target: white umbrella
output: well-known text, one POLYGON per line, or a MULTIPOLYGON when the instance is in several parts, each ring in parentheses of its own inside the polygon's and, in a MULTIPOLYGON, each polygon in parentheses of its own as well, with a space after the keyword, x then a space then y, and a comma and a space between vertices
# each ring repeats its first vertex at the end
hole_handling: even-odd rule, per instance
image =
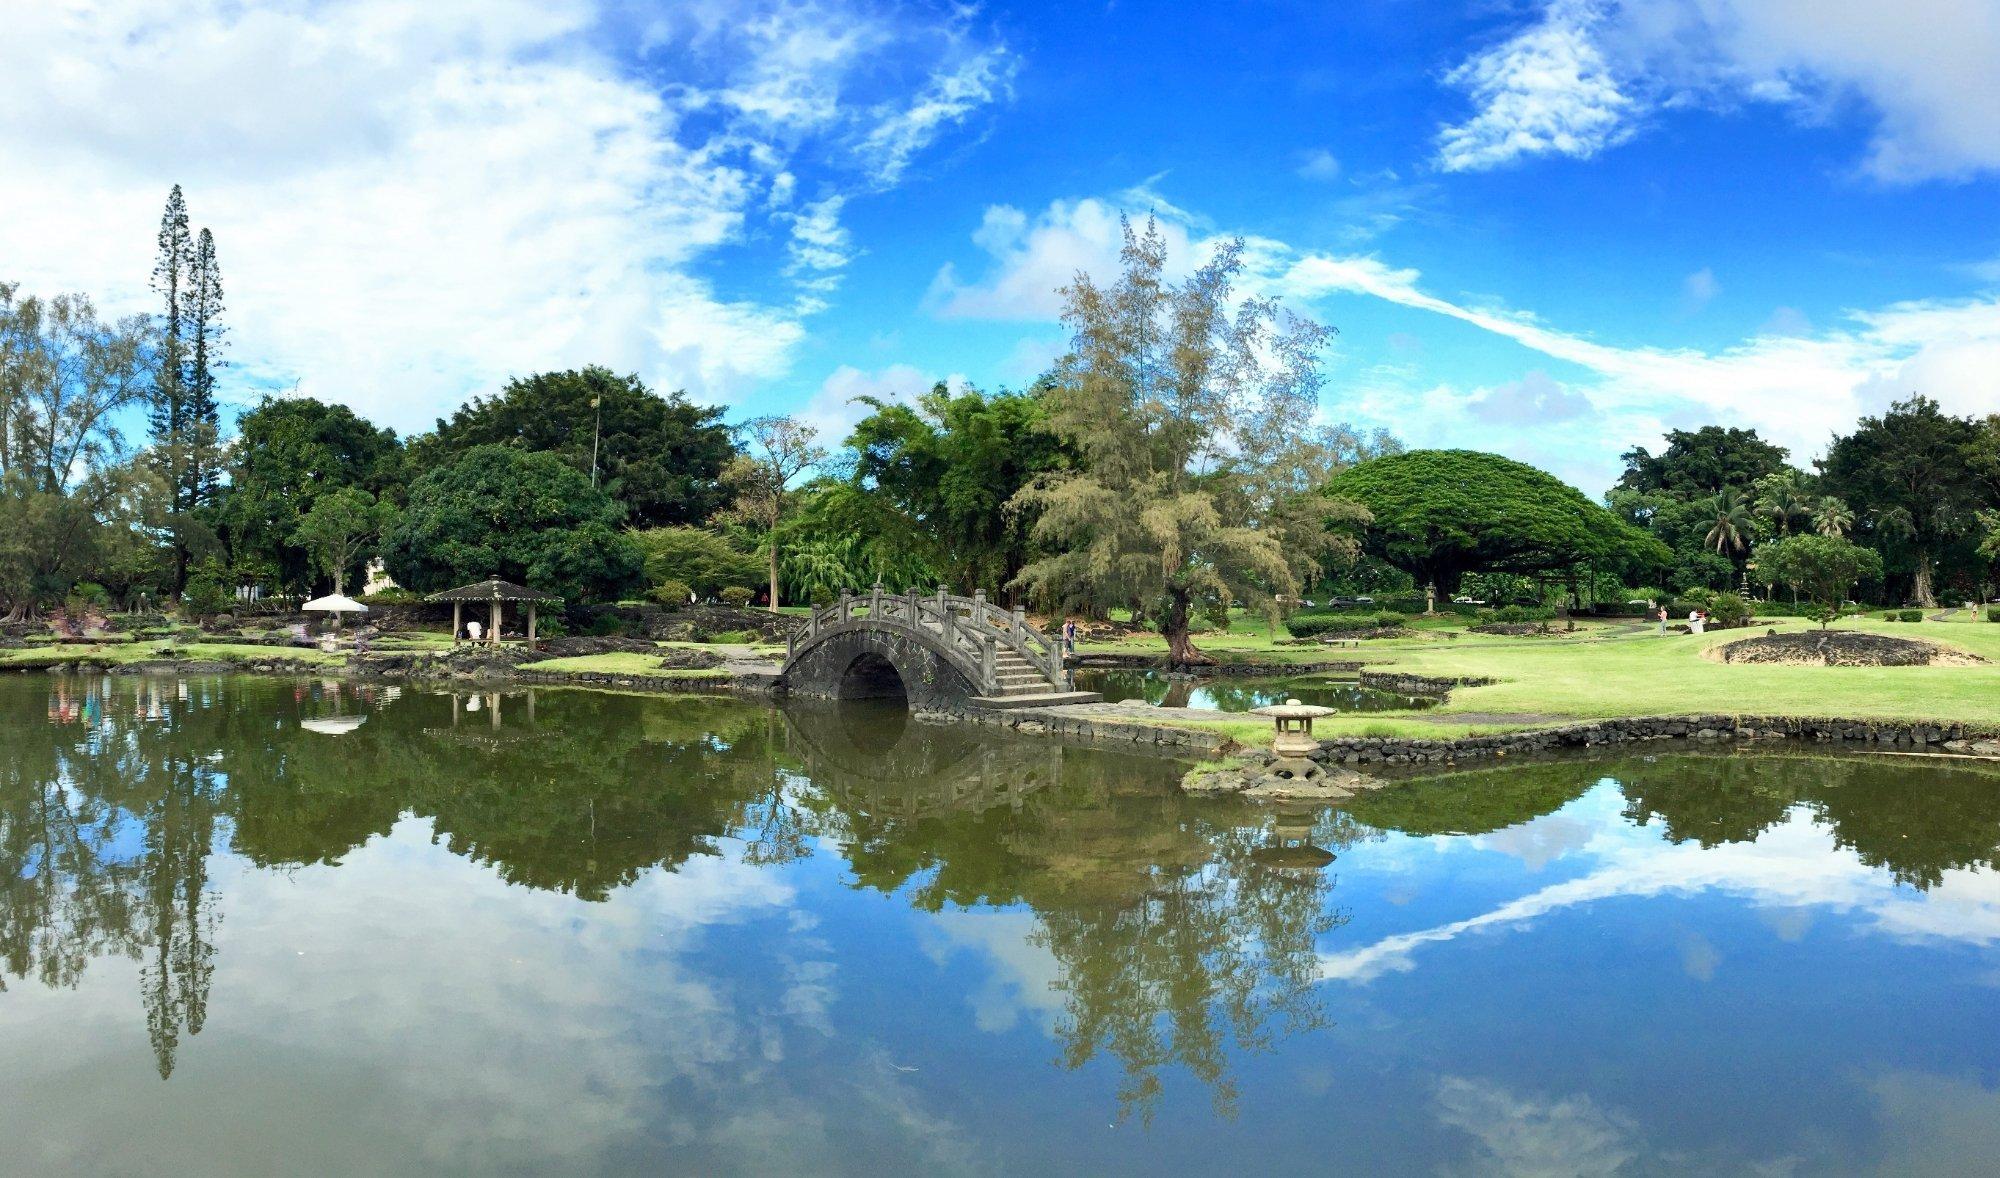
POLYGON ((335 627, 339 627, 339 615, 345 613, 368 613, 368 607, 348 597, 336 593, 306 602, 300 609, 311 612, 328 612, 335 615, 335 627))

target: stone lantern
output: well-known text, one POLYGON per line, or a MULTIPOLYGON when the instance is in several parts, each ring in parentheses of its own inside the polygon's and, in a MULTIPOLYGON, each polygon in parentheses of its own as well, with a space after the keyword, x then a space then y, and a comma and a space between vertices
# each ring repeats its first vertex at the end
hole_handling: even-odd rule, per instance
POLYGON ((1268 769, 1272 774, 1297 779, 1304 779, 1319 776, 1323 767, 1308 758, 1318 749, 1318 742, 1312 734, 1312 724, 1315 719, 1335 713, 1335 709, 1303 704, 1298 699, 1288 699, 1285 703, 1252 709, 1253 714, 1268 716, 1274 720, 1276 732, 1271 747, 1277 759, 1268 769))

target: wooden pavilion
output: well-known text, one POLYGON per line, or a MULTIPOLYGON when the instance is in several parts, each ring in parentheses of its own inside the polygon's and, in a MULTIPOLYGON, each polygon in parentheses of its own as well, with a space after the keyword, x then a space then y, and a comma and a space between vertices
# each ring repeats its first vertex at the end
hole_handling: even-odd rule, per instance
POLYGON ((462 631, 464 606, 486 604, 490 607, 490 619, 485 640, 495 646, 500 642, 503 603, 525 604, 526 610, 526 638, 531 646, 536 640, 537 610, 539 605, 561 602, 562 598, 527 587, 497 579, 490 579, 474 584, 429 595, 425 600, 436 603, 450 603, 454 606, 453 621, 453 640, 456 645, 462 631))

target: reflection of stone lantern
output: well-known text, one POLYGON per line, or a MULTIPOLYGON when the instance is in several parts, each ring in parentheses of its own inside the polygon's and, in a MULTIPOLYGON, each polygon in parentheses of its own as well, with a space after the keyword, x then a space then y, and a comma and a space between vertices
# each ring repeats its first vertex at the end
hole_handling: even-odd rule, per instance
POLYGON ((1303 704, 1298 699, 1288 699, 1284 704, 1263 706, 1252 710, 1254 714, 1269 716, 1274 720, 1276 733, 1271 747, 1277 758, 1268 770, 1275 776, 1303 779, 1319 776, 1323 771, 1320 765, 1308 758, 1318 749, 1318 742, 1312 734, 1312 723, 1316 718, 1333 714, 1335 709, 1303 704))
POLYGON ((1263 865, 1286 873, 1309 874, 1327 866, 1335 860, 1334 853, 1313 844, 1314 816, 1311 812, 1280 812, 1274 819, 1269 843, 1250 851, 1253 860, 1263 865))

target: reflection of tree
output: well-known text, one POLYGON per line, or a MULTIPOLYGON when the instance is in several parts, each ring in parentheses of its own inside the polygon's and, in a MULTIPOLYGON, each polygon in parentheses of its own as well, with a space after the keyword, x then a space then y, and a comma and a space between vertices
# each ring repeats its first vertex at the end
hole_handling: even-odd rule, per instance
MULTIPOLYGON (((1149 1117, 1168 1073, 1180 1069, 1211 1087, 1219 1109, 1233 1109, 1236 1089, 1227 1065, 1231 1049, 1255 1049, 1322 1020, 1315 991, 1318 940, 1344 919, 1328 907, 1331 876, 1265 867, 1254 856, 1272 834, 1269 815, 1239 803, 1190 801, 1174 784, 1184 767, 1170 762, 918 726, 870 759, 840 764, 841 735, 809 714, 792 715, 821 804, 861 885, 904 893, 918 908, 1025 904, 1038 919, 1032 942, 1052 954, 1060 968, 1062 1063, 1077 1068, 1103 1054, 1125 1072, 1119 1095, 1122 1114, 1149 1117), (1042 775, 1034 790, 1017 787, 1030 771, 1042 775)), ((1351 820, 1323 816, 1315 833, 1323 844, 1342 846, 1363 833, 1351 820)))
POLYGON ((1915 773, 1907 760, 1839 758, 1773 751, 1757 756, 1663 758, 1655 764, 1628 763, 1610 768, 1624 782, 1628 818, 1641 823, 1659 818, 1670 841, 1696 840, 1703 846, 1750 841, 1781 822, 1794 806, 1804 805, 1816 821, 1829 829, 1836 846, 1852 850, 1863 863, 1889 871, 1898 882, 1925 890, 1937 886, 1947 870, 2000 867, 2000 774, 1962 762, 1931 762, 1915 773))
MULTIPOLYGON (((139 960, 148 1029, 162 1077, 170 1075, 182 1037, 202 1030, 214 971, 216 911, 208 863, 219 830, 229 832, 233 851, 262 866, 333 864, 409 812, 425 815, 453 851, 490 863, 508 880, 596 899, 657 865, 671 868, 739 828, 753 799, 769 797, 780 778, 771 747, 777 727, 768 711, 735 703, 553 693, 532 721, 521 706, 497 730, 485 720, 454 733, 448 698, 411 692, 397 701, 345 684, 299 685, 262 680, 174 682, 134 678, 62 683, 59 694, 89 693, 89 708, 51 699, 45 723, 26 724, 24 709, 0 707, 0 728, 9 749, 0 770, 0 978, 33 976, 49 986, 75 986, 93 957, 115 953, 139 960), (302 730, 290 715, 373 708, 367 726, 336 738, 302 730)), ((0 683, 0 705, 33 681, 0 683)))
POLYGON ((1601 766, 1566 761, 1527 762, 1433 775, 1361 794, 1342 806, 1359 821, 1373 828, 1420 836, 1489 833, 1554 812, 1580 797, 1605 774, 1601 766))

